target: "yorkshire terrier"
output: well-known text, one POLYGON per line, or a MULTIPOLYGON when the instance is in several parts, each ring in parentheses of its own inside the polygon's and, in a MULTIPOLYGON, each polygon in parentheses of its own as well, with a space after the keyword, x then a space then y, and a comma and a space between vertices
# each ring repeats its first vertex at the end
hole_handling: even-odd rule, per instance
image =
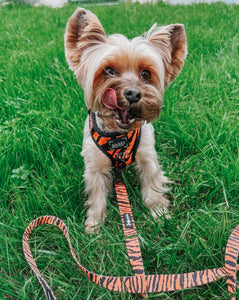
MULTIPOLYGON (((184 26, 180 24, 173 24, 159 28, 156 24, 143 36, 136 37, 131 40, 120 34, 115 34, 107 36, 97 16, 88 10, 78 7, 68 22, 65 35, 65 55, 71 70, 73 70, 79 84, 84 91, 84 98, 87 109, 94 112, 97 125, 101 132, 110 133, 115 132, 126 133, 141 126, 141 137, 135 157, 134 165, 140 180, 142 198, 154 218, 157 218, 163 214, 169 218, 168 208, 169 202, 164 194, 169 190, 165 185, 170 182, 164 175, 159 164, 155 147, 154 129, 151 123, 158 118, 163 102, 164 91, 168 84, 173 81, 181 70, 187 54, 187 44, 184 26)), ((106 198, 112 187, 113 178, 111 161, 95 144, 90 134, 89 127, 89 115, 85 123, 82 154, 85 164, 84 178, 85 182, 85 190, 88 196, 87 204, 88 208, 85 226, 88 234, 98 229, 99 223, 104 221, 106 214, 106 198)))

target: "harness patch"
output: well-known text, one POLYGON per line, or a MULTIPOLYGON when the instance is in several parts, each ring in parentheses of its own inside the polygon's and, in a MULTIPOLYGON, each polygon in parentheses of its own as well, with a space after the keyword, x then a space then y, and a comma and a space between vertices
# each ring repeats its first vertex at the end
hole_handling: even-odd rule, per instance
POLYGON ((129 146, 127 137, 125 136, 121 137, 112 139, 109 141, 108 142, 110 150, 113 151, 115 150, 127 148, 129 146))

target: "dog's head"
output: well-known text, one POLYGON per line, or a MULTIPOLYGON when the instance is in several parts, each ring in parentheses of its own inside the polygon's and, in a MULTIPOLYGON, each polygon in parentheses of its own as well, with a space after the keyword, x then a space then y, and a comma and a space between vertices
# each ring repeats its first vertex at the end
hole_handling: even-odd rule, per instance
POLYGON ((107 130, 130 130, 140 125, 142 121, 150 122, 157 118, 163 103, 163 95, 165 87, 174 80, 181 69, 187 54, 187 47, 184 26, 180 24, 174 24, 163 27, 158 27, 155 25, 146 33, 144 37, 137 37, 129 41, 125 36, 118 34, 111 35, 107 37, 103 28, 97 17, 91 12, 81 8, 78 8, 68 21, 65 37, 65 51, 67 61, 84 91, 86 107, 93 111, 97 111, 106 124, 107 130))

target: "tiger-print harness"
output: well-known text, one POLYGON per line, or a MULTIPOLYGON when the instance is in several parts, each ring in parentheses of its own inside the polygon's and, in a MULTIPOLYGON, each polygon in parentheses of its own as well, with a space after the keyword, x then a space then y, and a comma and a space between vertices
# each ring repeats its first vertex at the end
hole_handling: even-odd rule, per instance
POLYGON ((138 146, 140 142, 141 136, 141 127, 137 127, 137 128, 126 133, 115 132, 109 133, 101 131, 97 124, 96 119, 95 113, 89 110, 89 128, 91 136, 94 142, 99 149, 111 160, 114 170, 117 174, 117 176, 120 175, 120 171, 124 170, 126 166, 134 162, 138 146))
POLYGON ((239 250, 239 225, 234 229, 229 238, 227 243, 225 257, 225 265, 222 267, 187 273, 178 274, 146 275, 144 269, 138 236, 129 201, 126 187, 119 172, 124 169, 125 166, 134 161, 135 154, 139 143, 141 129, 128 135, 129 142, 124 144, 123 149, 128 149, 126 154, 121 148, 115 149, 116 145, 121 145, 126 139, 119 134, 114 134, 113 139, 121 139, 114 142, 113 149, 110 149, 110 141, 113 136, 102 135, 96 126, 94 114, 89 111, 89 124, 92 137, 94 141, 100 145, 105 145, 103 151, 109 158, 109 153, 116 154, 115 158, 111 158, 112 164, 115 170, 117 169, 114 185, 122 223, 126 246, 130 262, 135 275, 118 277, 99 275, 88 270, 79 263, 71 243, 70 236, 66 224, 60 219, 54 216, 43 216, 32 221, 26 229, 23 236, 23 249, 26 260, 38 279, 43 288, 45 295, 48 300, 52 300, 56 299, 54 293, 40 273, 32 254, 29 245, 29 238, 33 229, 43 224, 50 224, 59 228, 63 233, 68 242, 72 256, 83 273, 91 280, 95 283, 109 290, 117 292, 126 292, 134 294, 141 294, 143 298, 150 293, 167 292, 191 288, 207 284, 226 276, 229 295, 231 300, 236 298, 236 274, 239 267, 237 261, 239 250), (131 147, 125 147, 127 143, 131 147), (131 143, 132 139, 136 144, 131 143))

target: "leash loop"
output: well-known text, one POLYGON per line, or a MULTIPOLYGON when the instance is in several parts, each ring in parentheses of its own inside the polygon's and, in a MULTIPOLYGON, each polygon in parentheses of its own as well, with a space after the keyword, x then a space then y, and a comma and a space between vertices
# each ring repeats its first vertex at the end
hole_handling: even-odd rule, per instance
MULTIPOLYGON (((187 273, 177 274, 145 275, 144 272, 141 252, 136 256, 132 255, 138 242, 130 244, 133 240, 129 237, 129 241, 127 250, 129 254, 131 264, 136 275, 132 276, 115 277, 100 275, 89 271, 81 265, 78 261, 71 243, 68 230, 66 224, 59 218, 52 216, 43 216, 32 221, 26 229, 23 236, 23 250, 26 260, 38 279, 43 288, 45 295, 48 300, 57 300, 53 292, 43 277, 41 276, 31 252, 29 245, 29 241, 30 235, 34 228, 44 224, 50 224, 59 228, 63 233, 69 245, 72 256, 83 273, 91 280, 95 283, 109 290, 117 292, 125 292, 144 295, 144 294, 151 293, 167 292, 192 288, 213 282, 223 277, 227 277, 228 292, 232 300, 236 300, 236 273, 239 268, 237 261, 239 249, 239 225, 234 229, 229 238, 226 246, 225 263, 223 267, 187 273)), ((121 190, 117 196, 119 200, 123 197, 126 190, 123 182, 115 183, 116 190, 121 190)), ((123 220, 123 227, 129 228, 130 234, 134 233, 130 230, 135 230, 135 224, 132 216, 131 223, 126 226, 125 220, 123 220)), ((124 213, 129 214, 132 212, 128 210, 128 205, 122 201, 121 205, 124 210, 122 219, 124 219, 124 213)), ((127 232, 123 234, 127 237, 127 232)))
MULTIPOLYGON (((239 264, 238 266, 237 262, 239 251, 239 224, 233 231, 230 236, 227 243, 225 257, 225 267, 226 271, 228 274, 227 278, 227 282, 228 290, 230 294, 235 294, 237 286, 236 285, 236 275, 238 268, 239 270, 239 264)), ((232 299, 236 299, 236 295, 235 298, 230 298, 232 299)))

